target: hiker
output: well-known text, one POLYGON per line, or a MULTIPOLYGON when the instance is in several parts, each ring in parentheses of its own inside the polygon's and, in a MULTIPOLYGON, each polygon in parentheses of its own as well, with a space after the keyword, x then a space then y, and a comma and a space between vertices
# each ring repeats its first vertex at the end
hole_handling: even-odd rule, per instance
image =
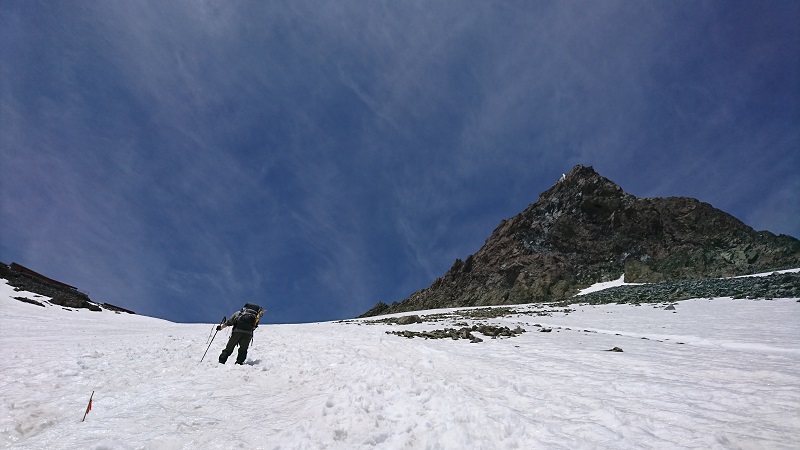
POLYGON ((217 331, 229 326, 233 326, 233 330, 226 346, 223 350, 219 357, 219 363, 225 364, 228 358, 233 353, 235 346, 239 346, 236 362, 236 364, 243 365, 247 355, 247 351, 253 337, 253 330, 257 327, 261 316, 265 311, 260 306, 250 303, 246 303, 242 309, 236 312, 226 321, 222 324, 217 326, 217 331))

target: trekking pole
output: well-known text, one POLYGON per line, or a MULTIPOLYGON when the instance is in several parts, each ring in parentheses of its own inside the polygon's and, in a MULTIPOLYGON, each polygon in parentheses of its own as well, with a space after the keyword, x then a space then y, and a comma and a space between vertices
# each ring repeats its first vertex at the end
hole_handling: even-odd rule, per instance
MULTIPOLYGON (((218 331, 218 329, 213 335, 203 356, 200 362, 201 364, 210 347, 213 342, 214 338, 215 338, 218 331)), ((221 325, 227 320, 226 316, 224 316, 220 324, 221 325)))
POLYGON ((212 328, 210 332, 208 337, 207 338, 207 344, 210 343, 210 340, 213 333, 216 327, 217 326, 212 325, 212 328))

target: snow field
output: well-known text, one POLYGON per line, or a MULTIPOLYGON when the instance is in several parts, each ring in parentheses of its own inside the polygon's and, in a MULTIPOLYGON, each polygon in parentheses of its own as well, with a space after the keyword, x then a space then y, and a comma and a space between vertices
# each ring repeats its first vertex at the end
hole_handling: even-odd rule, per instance
POLYGON ((391 330, 431 330, 454 326, 446 321, 402 326, 357 322, 262 326, 258 329, 245 366, 221 365, 216 361, 229 333, 219 332, 201 364, 212 324, 177 324, 151 318, 109 312, 67 311, 55 306, 44 308, 12 300, 0 293, 2 336, 0 446, 18 449, 212 449, 216 448, 311 449, 405 448, 412 449, 557 449, 696 448, 791 449, 800 439, 800 304, 794 299, 763 301, 721 299, 680 301, 675 313, 648 305, 573 306, 574 312, 537 316, 538 306, 516 307, 526 314, 481 321, 528 330, 520 336, 471 344, 467 341, 409 339, 384 333, 391 330), (92 412, 80 423, 91 391, 95 391, 92 412), (623 353, 605 351, 614 347, 623 348, 623 353))

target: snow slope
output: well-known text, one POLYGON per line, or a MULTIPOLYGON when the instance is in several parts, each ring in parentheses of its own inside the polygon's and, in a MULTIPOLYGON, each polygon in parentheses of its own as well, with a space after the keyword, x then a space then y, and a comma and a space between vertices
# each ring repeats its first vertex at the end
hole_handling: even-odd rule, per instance
POLYGON ((215 361, 227 338, 227 330, 219 333, 201 364, 212 324, 178 324, 152 318, 109 312, 69 311, 57 306, 42 307, 13 300, 13 296, 35 297, 14 291, 0 279, 1 370, 0 447, 20 449, 362 449, 563 449, 698 448, 791 449, 800 441, 800 308, 796 299, 762 300, 703 299, 678 302, 675 312, 660 307, 620 305, 584 306, 540 316, 548 307, 534 304, 515 308, 525 313, 482 321, 527 329, 521 336, 472 344, 467 341, 408 339, 384 333, 390 330, 431 330, 474 321, 453 316, 441 322, 402 326, 362 321, 260 326, 245 366, 220 365, 215 361), (81 422, 91 391, 94 405, 85 422, 81 422), (618 346, 625 352, 608 352, 618 346))
POLYGON ((624 274, 617 279, 610 281, 596 283, 590 286, 579 291, 576 295, 577 296, 585 295, 591 293, 596 292, 615 287, 626 285, 639 285, 643 283, 626 283, 624 280, 624 274))

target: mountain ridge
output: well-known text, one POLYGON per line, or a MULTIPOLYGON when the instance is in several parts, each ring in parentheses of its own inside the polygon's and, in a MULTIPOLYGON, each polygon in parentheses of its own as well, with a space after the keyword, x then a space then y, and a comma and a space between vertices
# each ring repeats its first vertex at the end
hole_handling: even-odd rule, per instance
MULTIPOLYGON (((136 314, 132 311, 106 302, 100 303, 91 300, 88 294, 71 285, 53 279, 24 266, 14 262, 7 264, 0 262, 0 280, 4 280, 17 291, 26 291, 49 298, 48 303, 58 305, 64 308, 86 309, 97 312, 107 309, 120 313, 136 314)), ((20 301, 40 306, 45 306, 41 301, 24 297, 14 297, 20 301)))
POLYGON ((699 200, 686 197, 638 198, 625 192, 616 184, 595 172, 591 166, 577 165, 540 196, 537 201, 512 218, 502 220, 478 251, 462 260, 458 258, 449 270, 429 286, 392 305, 380 302, 361 317, 390 313, 448 307, 505 305, 547 301, 562 301, 595 282, 613 280, 624 274, 626 281, 651 283, 674 280, 734 276, 766 271, 800 267, 800 241, 790 236, 755 230, 731 215, 699 200))

